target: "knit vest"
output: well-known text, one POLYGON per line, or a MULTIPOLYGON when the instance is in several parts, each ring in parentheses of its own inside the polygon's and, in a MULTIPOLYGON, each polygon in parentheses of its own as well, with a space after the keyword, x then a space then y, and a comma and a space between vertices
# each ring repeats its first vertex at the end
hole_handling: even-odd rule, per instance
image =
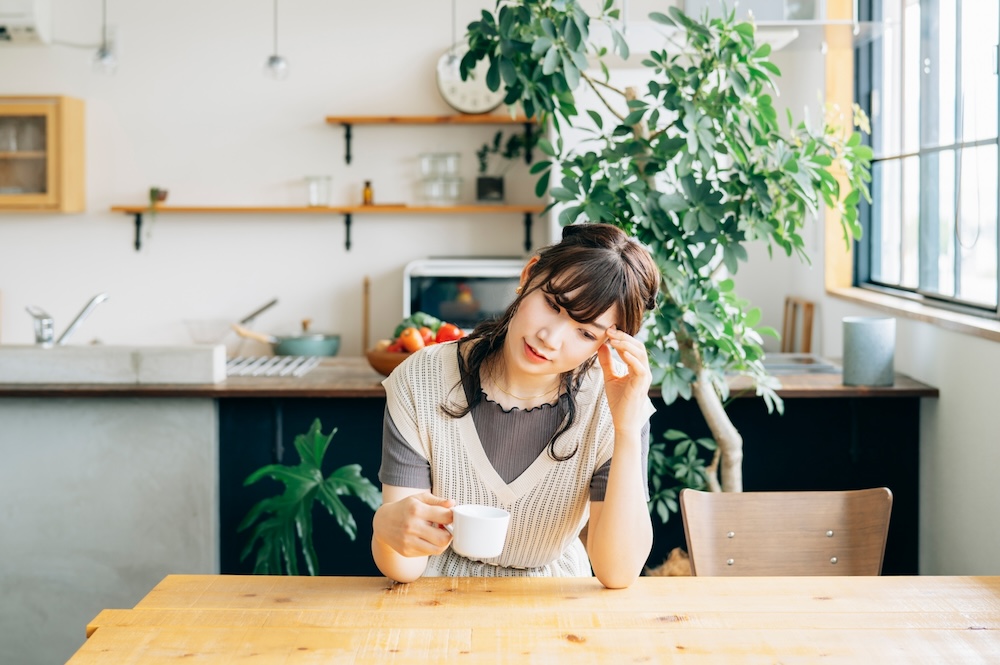
POLYGON ((589 485, 595 470, 612 457, 615 430, 604 393, 604 382, 599 363, 587 374, 576 397, 577 409, 573 425, 555 442, 558 456, 576 453, 564 462, 551 459, 547 449, 513 482, 506 484, 488 461, 470 413, 456 419, 442 412, 441 406, 447 403, 452 411, 468 404, 460 382, 456 343, 431 346, 411 356, 384 381, 390 417, 409 446, 430 462, 433 495, 454 500, 456 505, 479 504, 503 508, 512 514, 506 542, 500 556, 476 562, 448 550, 430 559, 425 575, 470 576, 590 576, 593 572, 578 536, 589 516, 589 485))

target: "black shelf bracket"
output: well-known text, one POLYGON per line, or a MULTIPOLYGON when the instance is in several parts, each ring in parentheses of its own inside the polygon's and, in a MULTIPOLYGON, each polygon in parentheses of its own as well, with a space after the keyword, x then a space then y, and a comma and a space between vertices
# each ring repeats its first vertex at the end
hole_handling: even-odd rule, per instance
POLYGON ((345 162, 350 165, 352 157, 351 152, 352 125, 349 123, 342 123, 344 128, 345 148, 345 162))
POLYGON ((532 161, 532 147, 533 123, 528 122, 524 123, 525 145, 525 162, 530 165, 532 161))
POLYGON ((351 230, 352 216, 349 212, 344 215, 345 227, 345 250, 350 252, 351 246, 351 230))
POLYGON ((525 213, 524 222, 525 235, 524 248, 526 252, 530 252, 532 247, 532 238, 531 234, 533 217, 531 212, 525 213))
POLYGON ((134 215, 134 224, 135 228, 134 245, 135 251, 140 251, 141 247, 141 237, 143 217, 143 213, 137 211, 134 215))

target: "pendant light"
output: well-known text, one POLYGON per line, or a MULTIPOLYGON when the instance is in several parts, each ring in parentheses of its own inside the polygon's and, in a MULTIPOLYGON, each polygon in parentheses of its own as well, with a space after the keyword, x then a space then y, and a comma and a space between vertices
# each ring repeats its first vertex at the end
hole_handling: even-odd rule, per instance
POLYGON ((264 69, 264 73, 275 80, 283 80, 288 77, 289 69, 289 65, 287 60, 282 56, 278 54, 278 0, 273 0, 274 13, 273 28, 273 51, 266 61, 264 69))
POLYGON ((93 58, 92 67, 95 72, 108 75, 112 75, 117 71, 118 61, 114 46, 114 42, 110 37, 110 33, 107 21, 107 0, 102 0, 102 34, 101 43, 93 58))

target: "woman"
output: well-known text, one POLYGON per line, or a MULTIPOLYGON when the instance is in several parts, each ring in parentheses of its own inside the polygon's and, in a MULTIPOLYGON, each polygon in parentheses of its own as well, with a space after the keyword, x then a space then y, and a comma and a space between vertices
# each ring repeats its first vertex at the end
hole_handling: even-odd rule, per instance
POLYGON ((634 337, 655 300, 660 273, 647 251, 618 228, 600 223, 565 227, 562 241, 539 252, 524 267, 515 299, 501 318, 480 324, 469 337, 453 343, 432 346, 411 356, 382 383, 388 391, 382 461, 383 505, 374 513, 372 549, 376 564, 387 577, 405 583, 426 575, 469 576, 590 576, 592 571, 607 588, 627 587, 639 574, 651 548, 652 530, 647 505, 648 418, 654 410, 648 396, 651 377, 644 345, 634 337), (452 505, 479 503, 503 508, 513 515, 502 555, 482 562, 467 559, 449 549, 452 505), (587 525, 586 550, 578 536, 587 525))

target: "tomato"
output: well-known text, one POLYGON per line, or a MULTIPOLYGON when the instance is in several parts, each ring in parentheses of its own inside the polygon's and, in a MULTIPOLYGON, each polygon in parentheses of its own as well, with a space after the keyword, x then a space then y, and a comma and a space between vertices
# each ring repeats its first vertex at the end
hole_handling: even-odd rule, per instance
POLYGON ((465 336, 463 330, 454 324, 445 322, 438 329, 435 341, 439 343, 451 341, 459 339, 465 336))
POLYGON ((404 352, 405 350, 402 344, 397 340, 389 344, 384 350, 388 352, 404 352))
POLYGON ((424 341, 418 329, 414 327, 406 327, 400 334, 398 340, 407 352, 414 352, 425 347, 424 341))
POLYGON ((427 346, 435 343, 434 332, 428 327, 424 326, 419 328, 419 332, 425 346, 427 346))

